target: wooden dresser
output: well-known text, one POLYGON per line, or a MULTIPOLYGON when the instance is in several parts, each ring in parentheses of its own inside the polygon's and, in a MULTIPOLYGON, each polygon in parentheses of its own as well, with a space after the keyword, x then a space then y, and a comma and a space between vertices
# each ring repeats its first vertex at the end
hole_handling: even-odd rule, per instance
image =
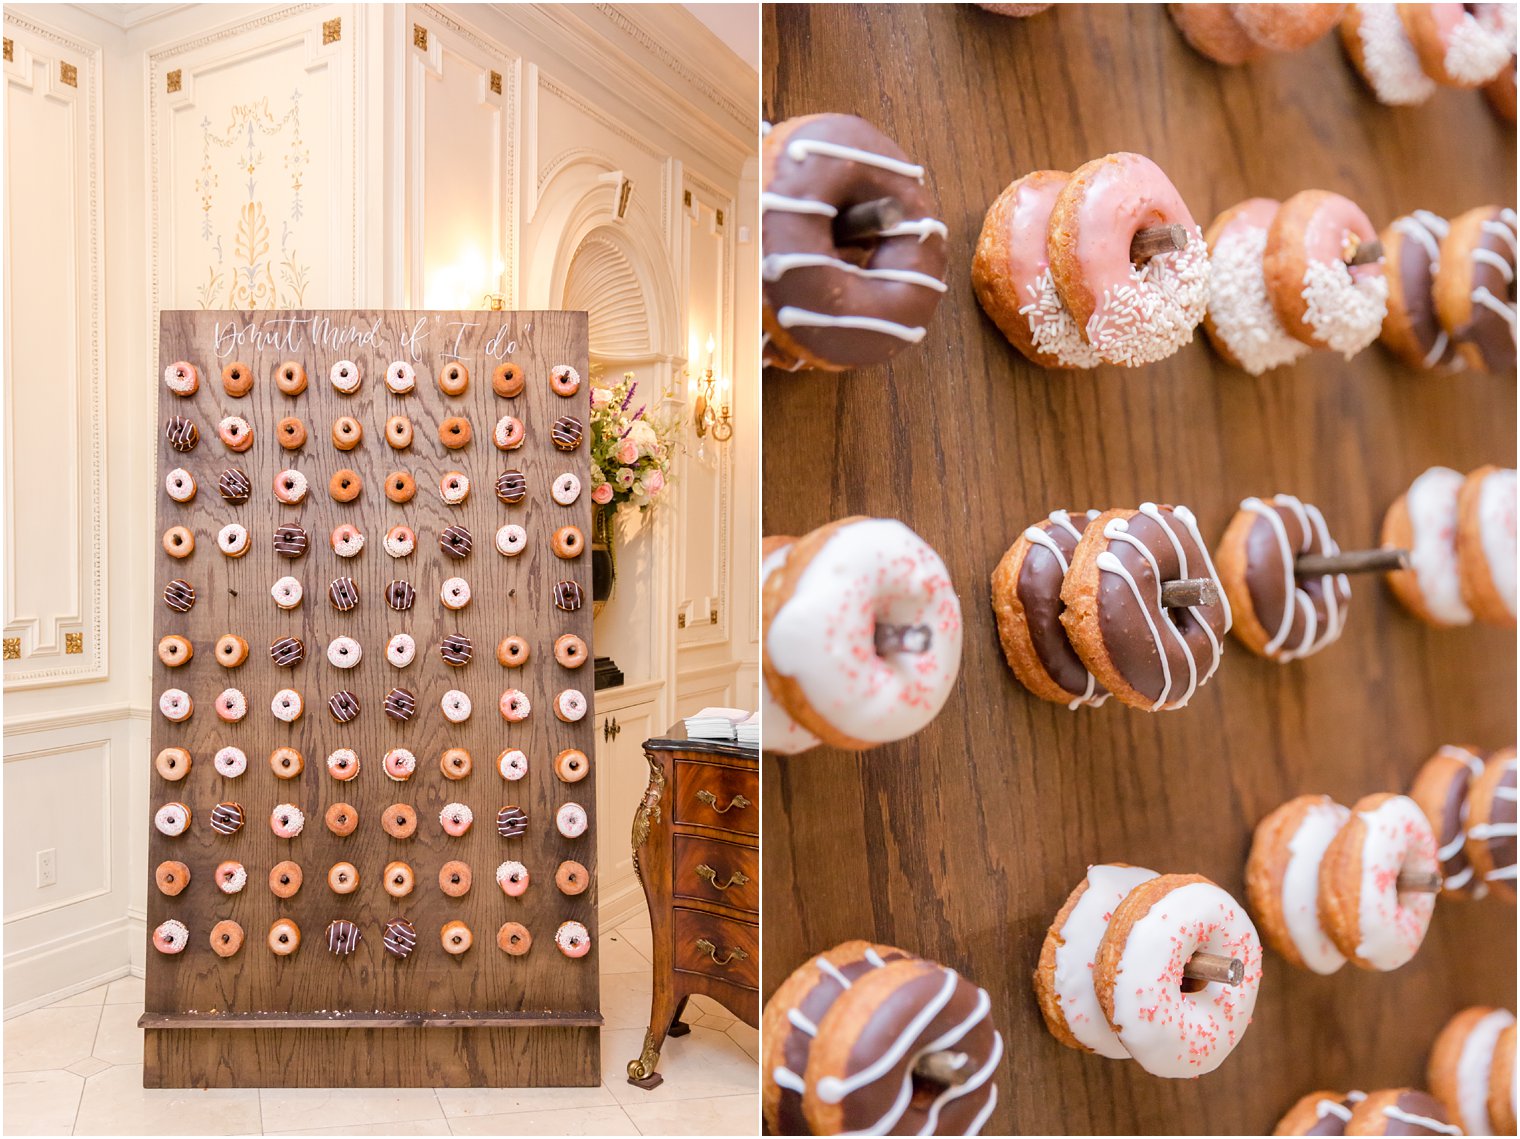
POLYGON ((690 1029, 681 1019, 690 995, 701 993, 721 1003, 748 1026, 759 1027, 759 903, 760 899, 758 751, 733 744, 688 739, 679 723, 664 736, 644 741, 650 779, 634 819, 632 838, 636 866, 648 904, 653 935, 654 983, 650 1021, 640 1056, 628 1064, 628 1082, 648 1089, 663 1081, 656 1069, 665 1036, 684 1036, 690 1029))

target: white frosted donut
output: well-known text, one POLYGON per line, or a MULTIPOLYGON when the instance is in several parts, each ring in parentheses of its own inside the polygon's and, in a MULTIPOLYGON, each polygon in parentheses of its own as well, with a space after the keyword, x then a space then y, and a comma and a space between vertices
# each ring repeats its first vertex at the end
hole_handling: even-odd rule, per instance
POLYGON ((271 595, 279 608, 287 610, 296 608, 300 605, 303 597, 303 588, 301 582, 293 576, 285 576, 278 579, 271 588, 271 595))
POLYGON ((495 539, 496 548, 504 556, 515 556, 521 553, 525 547, 527 538, 526 531, 520 524, 505 524, 497 531, 495 539))
POLYGON ((407 667, 415 657, 416 647, 415 640, 409 634, 399 633, 391 637, 388 643, 386 653, 387 659, 394 667, 401 668, 407 667))
POLYGON ((1327 848, 1350 816, 1350 809, 1326 796, 1305 812, 1296 831, 1287 842, 1289 857, 1283 873, 1280 902, 1284 925, 1291 941, 1310 970, 1321 975, 1333 974, 1346 963, 1346 958, 1336 947, 1320 921, 1318 904, 1320 868, 1327 848))
POLYGON ((219 530, 217 538, 217 546, 223 554, 232 557, 239 556, 249 548, 250 538, 247 528, 237 523, 230 523, 219 530))
POLYGON ((440 591, 440 601, 447 608, 455 610, 461 609, 468 605, 471 599, 471 591, 468 583, 463 577, 450 577, 443 582, 440 591))
POLYGON ((1409 562, 1426 608, 1435 619, 1447 625, 1466 625, 1474 619, 1463 599, 1456 547, 1458 516, 1458 496, 1464 480, 1463 475, 1447 467, 1437 466, 1424 471, 1409 488, 1405 499, 1413 537, 1409 562))
POLYGON ((305 475, 298 470, 292 468, 283 470, 276 475, 274 482, 274 496, 280 502, 289 505, 300 504, 309 492, 309 484, 305 475))
POLYGON ((939 555, 903 523, 889 519, 864 519, 837 524, 814 542, 789 594, 768 605, 765 644, 767 681, 781 678, 797 687, 807 709, 787 706, 810 731, 833 733, 868 745, 902 739, 922 729, 939 713, 955 684, 961 656, 962 624, 960 604, 947 570, 939 555), (880 623, 929 629, 932 640, 925 652, 878 655, 875 645, 875 629, 880 623))
POLYGON ((388 389, 395 394, 404 394, 414 390, 416 380, 414 367, 404 361, 397 361, 391 362, 386 371, 385 382, 388 389))
POLYGON ((359 367, 355 362, 348 360, 340 360, 333 365, 330 371, 330 379, 333 386, 337 391, 343 394, 351 394, 359 389, 361 381, 361 373, 359 367))
POLYGON ((334 667, 345 669, 356 667, 362 656, 362 649, 358 641, 349 636, 338 636, 331 641, 327 650, 327 658, 334 667))
POLYGON ((198 387, 198 372, 194 365, 183 361, 178 361, 166 367, 163 374, 166 387, 174 394, 181 396, 188 396, 194 394, 198 387))
POLYGON ((172 500, 181 503, 186 502, 193 498, 196 492, 196 484, 192 475, 183 468, 175 468, 166 475, 165 486, 166 492, 172 500))
POLYGON ((1491 584, 1513 618, 1517 612, 1517 473, 1515 469, 1496 469, 1483 476, 1478 485, 1477 515, 1480 541, 1478 546, 1491 584))
POLYGON ((175 837, 184 833, 190 824, 190 811, 184 804, 175 802, 162 805, 154 815, 154 827, 165 836, 175 837))
POLYGON ((1054 964, 1054 990, 1066 1025, 1076 1040, 1097 1054, 1113 1059, 1127 1059, 1130 1055, 1106 1019, 1094 987, 1093 962, 1113 912, 1135 887, 1158 876, 1156 872, 1142 867, 1101 864, 1089 867, 1086 879, 1087 886, 1061 926, 1054 964))
POLYGON ((580 494, 581 486, 579 478, 571 472, 564 472, 556 477, 552 485, 551 494, 554 501, 559 504, 568 506, 574 503, 580 494))
POLYGON ((471 701, 465 693, 459 690, 448 690, 441 699, 440 704, 442 712, 446 719, 453 723, 461 723, 468 719, 472 711, 471 701))
POLYGON ((1140 1066, 1155 1076, 1189 1079, 1215 1070, 1238 1044, 1251 1020, 1262 975, 1263 954, 1258 934, 1243 906, 1215 883, 1178 876, 1166 877, 1182 879, 1129 925, 1127 909, 1144 905, 1145 886, 1120 905, 1104 936, 1105 949, 1122 927, 1128 929, 1112 975, 1100 967, 1094 974, 1095 988, 1112 985, 1113 1014, 1109 1019, 1121 1043, 1140 1066), (1241 960, 1245 968, 1239 985, 1208 982, 1195 991, 1184 991, 1183 969, 1197 951, 1241 960))
POLYGON ((159 700, 159 710, 166 719, 172 722, 181 722, 189 718, 193 713, 193 700, 183 689, 171 688, 162 693, 159 700))
POLYGON ((234 746, 224 746, 215 753, 213 760, 214 767, 218 773, 227 778, 235 778, 244 774, 247 768, 247 758, 242 749, 234 746))
POLYGON ((221 892, 228 895, 240 893, 246 885, 248 877, 246 868, 240 863, 233 862, 225 865, 224 872, 216 874, 216 885, 221 892))
POLYGON ((1361 72, 1379 101, 1388 105, 1416 105, 1424 102, 1437 90, 1437 84, 1425 73, 1394 4, 1370 3, 1353 5, 1354 11, 1350 19, 1361 47, 1361 72))
MULTIPOLYGON (((1387 795, 1368 810, 1366 798, 1353 809, 1355 819, 1363 825, 1357 850, 1359 871, 1355 882, 1327 882, 1329 865, 1321 873, 1322 894, 1332 887, 1344 898, 1356 889, 1355 935, 1338 939, 1338 948, 1362 967, 1385 971, 1401 967, 1414 957, 1425 937, 1435 906, 1436 894, 1399 891, 1397 881, 1403 871, 1426 876, 1438 871, 1436 842, 1427 817, 1413 800, 1404 795, 1387 795)), ((1339 836, 1338 846, 1356 839, 1348 823, 1339 836)))
POLYGON ((587 819, 584 807, 571 801, 562 805, 556 812, 556 826, 558 830, 564 837, 571 838, 578 837, 584 833, 587 827, 587 819))
POLYGON ((566 722, 577 722, 583 718, 587 710, 587 702, 585 696, 579 690, 569 689, 561 692, 556 699, 556 712, 559 718, 566 722))
POLYGON ((522 779, 528 772, 528 759, 524 752, 518 749, 506 749, 499 758, 498 765, 501 776, 508 781, 516 781, 522 779))
POLYGON ((415 535, 408 527, 398 526, 390 530, 383 541, 383 546, 387 553, 394 558, 401 558, 409 556, 415 550, 415 535))
POLYGON ((1279 321, 1269 293, 1263 263, 1269 226, 1281 203, 1272 199, 1256 198, 1239 203, 1216 236, 1211 253, 1211 282, 1208 303, 1209 333, 1220 341, 1243 369, 1254 376, 1295 361, 1310 352, 1309 346, 1289 335, 1279 321))
POLYGON ((444 503, 450 505, 457 505, 463 502, 469 494, 470 484, 469 478, 461 473, 455 472, 452 476, 445 479, 440 485, 440 494, 444 503))
POLYGON ((304 710, 304 702, 300 693, 292 689, 286 688, 278 691, 273 698, 271 704, 272 715, 283 722, 293 722, 300 718, 304 710))
MULTIPOLYGON (((760 712, 763 729, 763 745, 765 750, 786 755, 798 754, 818 746, 822 742, 796 722, 772 694, 769 685, 762 676, 760 686, 760 712)), ((774 571, 782 566, 791 547, 789 543, 775 548, 763 559, 761 569, 761 590, 763 594, 765 582, 774 571)))

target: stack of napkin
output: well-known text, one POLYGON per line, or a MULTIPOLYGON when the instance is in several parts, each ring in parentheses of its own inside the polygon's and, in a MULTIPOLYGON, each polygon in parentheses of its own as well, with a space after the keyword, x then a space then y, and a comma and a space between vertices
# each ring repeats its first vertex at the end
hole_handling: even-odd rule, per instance
POLYGON ((717 707, 707 707, 692 716, 685 718, 684 723, 688 738, 709 740, 736 741, 736 725, 753 717, 749 710, 717 707))

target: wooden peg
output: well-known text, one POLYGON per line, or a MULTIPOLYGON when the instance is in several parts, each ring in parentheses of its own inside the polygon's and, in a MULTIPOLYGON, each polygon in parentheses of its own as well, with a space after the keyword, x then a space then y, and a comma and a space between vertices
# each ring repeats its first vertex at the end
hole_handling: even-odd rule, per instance
POLYGON ((1434 894, 1440 892, 1444 884, 1443 876, 1438 871, 1422 872, 1404 871, 1397 878, 1397 889, 1399 893, 1425 893, 1434 894))
POLYGON ((887 197, 857 204, 847 209, 837 217, 834 223, 834 236, 837 243, 848 244, 870 240, 900 224, 905 219, 905 208, 901 202, 894 198, 887 197))
POLYGON ((910 653, 919 654, 928 652, 932 643, 932 631, 928 625, 898 625, 879 623, 875 629, 874 637, 876 653, 883 656, 899 653, 910 653))
POLYGON ((1394 571, 1408 568, 1409 551, 1391 547, 1360 551, 1347 551, 1332 555, 1302 555, 1296 559, 1295 570, 1298 576, 1317 576, 1329 574, 1394 571))
POLYGON ((945 1087, 961 1086, 972 1074, 970 1058, 965 1052, 937 1051, 924 1054, 914 1066, 914 1074, 927 1081, 945 1087))
POLYGON ((1232 986, 1241 984, 1244 978, 1244 962, 1240 959, 1204 952, 1197 952, 1186 963, 1183 970, 1183 977, 1193 980, 1218 983, 1232 986))
POLYGON ((1384 252, 1381 241, 1375 238, 1367 241, 1360 242, 1353 251, 1346 259, 1346 265, 1353 266, 1372 264, 1383 258, 1384 252))
POLYGON ((1162 583, 1161 598, 1163 606, 1170 608, 1177 608, 1216 604, 1219 600, 1218 584, 1210 578, 1193 578, 1169 581, 1162 583))
POLYGON ((1144 228, 1138 231, 1132 239, 1130 246, 1130 258, 1136 264, 1142 264, 1156 256, 1184 249, 1188 243, 1188 235, 1185 227, 1179 224, 1170 224, 1144 228))

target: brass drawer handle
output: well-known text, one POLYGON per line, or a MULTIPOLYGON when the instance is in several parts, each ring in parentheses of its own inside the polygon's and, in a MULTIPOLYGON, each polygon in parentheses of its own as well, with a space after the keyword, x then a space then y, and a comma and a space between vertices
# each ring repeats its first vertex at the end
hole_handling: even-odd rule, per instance
POLYGON ((727 966, 736 959, 741 960, 747 959, 748 955, 744 950, 738 947, 729 948, 727 956, 719 960, 717 954, 717 948, 713 942, 704 938, 696 940, 695 944, 698 950, 708 955, 714 964, 721 966, 727 966))
POLYGON ((695 872, 699 878, 707 880, 717 891, 723 891, 734 886, 743 886, 751 880, 741 871, 733 872, 727 882, 721 884, 717 883, 717 872, 711 867, 705 864, 696 866, 695 872))
POLYGON ((696 792, 696 798, 711 807, 716 813, 723 814, 734 808, 743 809, 748 807, 752 804, 741 794, 736 794, 725 807, 717 807, 716 796, 710 791, 703 789, 696 792))

